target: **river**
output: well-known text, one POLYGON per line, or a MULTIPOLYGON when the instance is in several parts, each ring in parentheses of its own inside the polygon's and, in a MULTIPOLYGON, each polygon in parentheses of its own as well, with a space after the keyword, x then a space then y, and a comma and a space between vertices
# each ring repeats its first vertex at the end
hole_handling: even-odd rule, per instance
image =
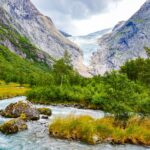
MULTIPOLYGON (((112 145, 108 144, 88 145, 80 142, 76 142, 64 140, 57 139, 53 138, 48 135, 48 125, 53 119, 54 118, 58 116, 63 116, 71 114, 78 115, 89 115, 95 118, 100 118, 104 116, 104 112, 95 110, 89 110, 79 109, 71 107, 51 106, 44 106, 45 107, 51 108, 52 110, 53 115, 47 120, 41 119, 38 121, 32 122, 28 122, 28 130, 12 135, 4 135, 0 133, 0 150, 150 150, 150 148, 133 145, 112 145)), ((5 107, 11 103, 13 103, 22 100, 20 101, 25 101, 27 97, 15 97, 17 98, 13 98, 0 101, 0 109, 4 109, 5 107)), ((0 118, 0 123, 10 119, 8 119, 1 117, 0 118)), ((44 105, 35 105, 35 107, 44 107, 42 106, 44 105)))

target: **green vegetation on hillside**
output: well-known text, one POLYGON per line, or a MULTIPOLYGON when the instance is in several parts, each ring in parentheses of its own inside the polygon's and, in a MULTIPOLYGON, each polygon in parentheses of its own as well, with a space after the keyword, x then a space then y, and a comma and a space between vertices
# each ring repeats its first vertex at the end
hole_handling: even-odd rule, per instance
POLYGON ((148 86, 150 86, 150 59, 137 58, 139 59, 129 61, 125 63, 125 65, 121 67, 121 68, 120 72, 123 73, 127 74, 128 78, 131 80, 138 82, 138 81, 148 86))
POLYGON ((49 83, 50 81, 51 83, 51 78, 52 78, 50 74, 48 72, 48 68, 47 71, 44 69, 42 69, 42 66, 40 66, 33 62, 31 62, 20 57, 13 53, 5 47, 4 46, 0 46, 0 80, 3 80, 7 82, 16 82, 22 84, 27 83, 31 85, 31 86, 36 85, 44 85, 49 83))
POLYGON ((146 47, 144 47, 145 50, 148 56, 149 58, 150 56, 150 48, 146 47))
POLYGON ((69 103, 79 104, 87 108, 101 109, 107 112, 109 112, 115 115, 116 119, 120 120, 121 118, 125 123, 135 112, 144 116, 150 116, 150 101, 149 78, 150 76, 148 67, 150 64, 150 59, 143 59, 139 58, 139 59, 128 62, 122 67, 120 71, 115 71, 107 73, 103 76, 96 76, 92 78, 84 78, 80 76, 76 73, 73 70, 69 65, 65 63, 63 59, 58 61, 55 63, 51 74, 55 77, 53 83, 53 84, 46 86, 42 86, 33 88, 28 94, 28 99, 34 102, 39 103, 47 104, 56 103, 69 103), (130 71, 128 75, 127 67, 130 71), (139 66, 138 70, 136 66, 139 66), (139 73, 141 71, 142 75, 139 73))
POLYGON ((107 73, 103 76, 96 76, 92 78, 87 78, 81 77, 78 73, 74 71, 71 65, 70 55, 66 52, 63 58, 55 62, 52 69, 45 69, 47 65, 43 68, 35 63, 22 58, 11 52, 4 46, 0 46, 0 79, 9 82, 17 82, 21 84, 27 83, 32 86, 32 90, 28 92, 28 99, 33 102, 40 103, 48 104, 55 103, 73 103, 81 105, 87 108, 101 109, 107 112, 109 112, 115 115, 116 119, 122 119, 125 123, 133 113, 138 113, 144 116, 150 116, 150 92, 149 88, 150 82, 150 71, 149 73, 150 59, 142 59, 132 60, 126 63, 122 66, 120 71, 115 71, 107 73))
POLYGON ((21 55, 27 59, 31 61, 38 62, 36 63, 42 65, 43 63, 43 68, 46 63, 47 65, 47 59, 53 60, 49 55, 44 52, 41 51, 33 45, 31 43, 27 38, 21 35, 10 25, 9 26, 7 25, 3 25, 1 22, 0 25, 0 41, 4 41, 2 43, 4 42, 5 43, 6 41, 7 45, 11 45, 12 46, 12 50, 15 49, 19 55, 21 55), (42 56, 40 59, 39 56, 42 55, 42 56))

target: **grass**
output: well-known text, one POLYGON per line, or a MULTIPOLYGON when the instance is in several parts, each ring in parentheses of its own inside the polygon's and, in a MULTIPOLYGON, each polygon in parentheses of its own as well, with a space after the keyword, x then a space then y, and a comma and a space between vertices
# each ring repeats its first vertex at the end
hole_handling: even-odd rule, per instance
POLYGON ((26 85, 20 86, 19 84, 15 83, 11 83, 7 84, 3 81, 0 81, 0 99, 11 98, 11 97, 22 96, 26 94, 26 93, 29 89, 28 85, 26 85))
POLYGON ((146 145, 150 146, 150 119, 148 118, 143 119, 138 117, 134 117, 129 120, 125 129, 119 125, 119 122, 115 123, 115 121, 113 117, 107 117, 100 119, 95 119, 89 116, 77 116, 69 115, 69 116, 62 118, 56 118, 53 122, 49 127, 49 134, 52 136, 63 139, 73 140, 77 140, 90 144, 95 144, 100 143, 107 142, 115 144, 126 144, 124 143, 135 144, 146 145))

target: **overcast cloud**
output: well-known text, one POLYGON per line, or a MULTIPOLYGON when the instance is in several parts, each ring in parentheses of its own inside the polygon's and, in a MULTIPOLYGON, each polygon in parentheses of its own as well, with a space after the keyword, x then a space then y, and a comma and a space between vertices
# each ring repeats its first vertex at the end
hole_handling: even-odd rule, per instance
POLYGON ((97 14, 102 13, 108 10, 108 6, 111 4, 114 4, 122 0, 32 0, 36 5, 40 6, 40 8, 46 11, 50 11, 53 12, 57 11, 57 13, 64 15, 66 15, 72 19, 84 19, 93 15, 97 14))
MULTIPOLYGON (((53 22, 55 23, 57 27, 67 32, 69 32, 73 34, 85 34, 88 32, 94 31, 99 28, 97 27, 94 28, 94 21, 93 24, 93 29, 88 30, 88 23, 87 26, 87 32, 86 29, 80 29, 82 28, 81 25, 85 23, 83 23, 84 20, 87 24, 88 22, 86 21, 89 21, 89 25, 91 26, 91 24, 90 20, 94 18, 91 17, 95 17, 99 16, 99 18, 100 19, 97 19, 102 21, 102 18, 100 18, 100 16, 107 15, 105 14, 111 13, 112 15, 112 10, 115 11, 120 5, 122 3, 125 1, 128 1, 132 6, 134 10, 134 7, 136 12, 137 7, 141 7, 139 6, 146 0, 30 0, 46 15, 47 15, 52 18, 53 22), (132 2, 133 1, 134 1, 136 6, 138 2, 138 5, 135 9, 135 7, 132 2)), ((99 29, 105 28, 100 25, 99 29)), ((97 21, 95 24, 101 23, 97 21)), ((114 24, 110 24, 110 26, 115 24, 113 23, 114 24)), ((123 19, 125 18, 123 17, 122 17, 123 19)), ((112 19, 114 19, 113 18, 109 18, 112 19)), ((127 12, 128 14, 128 9, 127 12)), ((116 21, 114 18, 115 21, 116 23, 116 21)))

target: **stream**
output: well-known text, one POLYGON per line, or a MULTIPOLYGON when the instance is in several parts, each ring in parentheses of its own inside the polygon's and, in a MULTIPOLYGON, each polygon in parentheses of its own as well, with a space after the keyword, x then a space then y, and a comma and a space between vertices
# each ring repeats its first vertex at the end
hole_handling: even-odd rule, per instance
MULTIPOLYGON (((32 122, 32 121, 27 123, 28 125, 28 130, 12 135, 4 135, 0 133, 0 150, 150 150, 150 147, 144 147, 132 145, 112 145, 108 144, 88 145, 80 142, 76 142, 64 140, 57 139, 53 138, 48 135, 48 127, 49 123, 51 123, 54 118, 58 116, 63 116, 71 114, 78 115, 89 115, 95 118, 102 118, 104 115, 104 111, 79 109, 71 107, 55 106, 53 106, 35 105, 35 107, 47 107, 52 109, 52 111, 53 115, 47 120, 41 119, 37 121, 32 122)), ((17 98, 13 98, 4 100, 0 100, 0 109, 4 109, 5 107, 11 103, 17 102, 21 100, 22 101, 26 101, 26 97, 15 97, 17 98)), ((0 123, 2 123, 5 121, 10 120, 0 116, 0 123)))

